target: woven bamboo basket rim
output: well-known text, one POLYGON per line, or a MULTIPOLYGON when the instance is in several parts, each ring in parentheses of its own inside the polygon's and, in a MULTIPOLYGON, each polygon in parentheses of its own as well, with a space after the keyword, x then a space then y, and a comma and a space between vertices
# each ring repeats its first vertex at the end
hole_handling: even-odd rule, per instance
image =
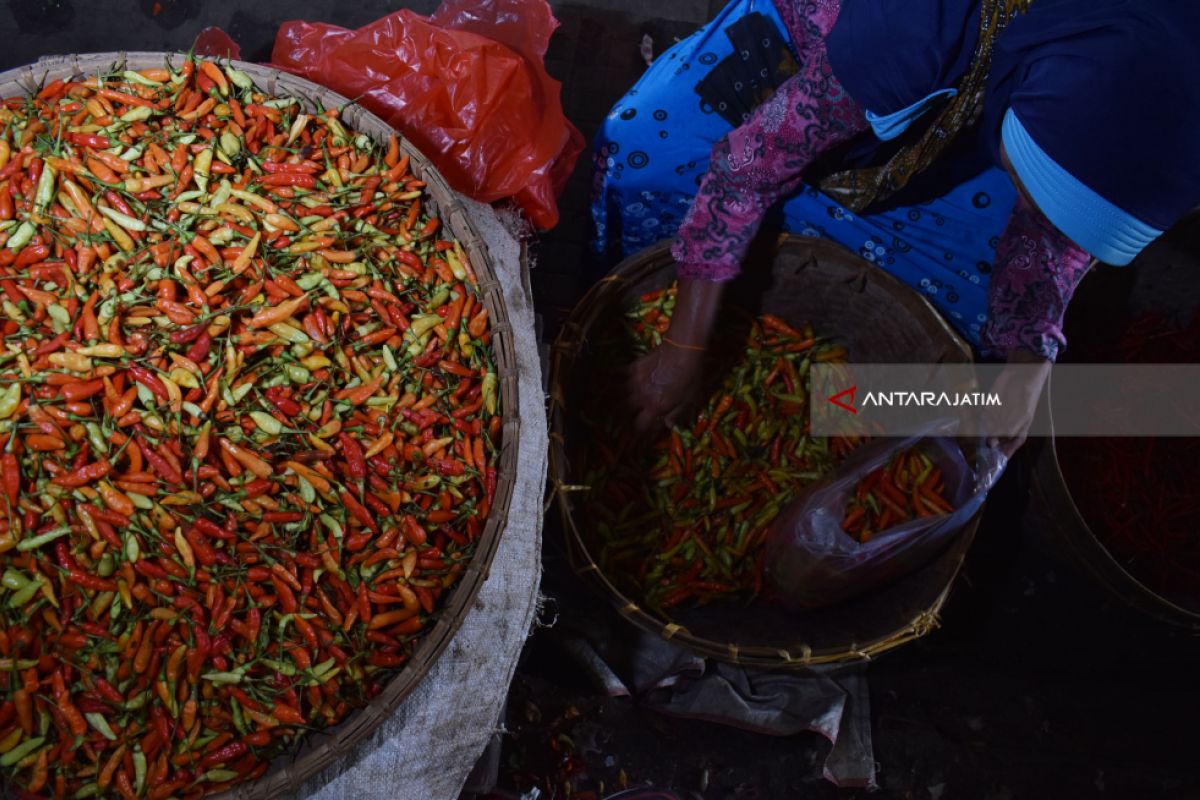
POLYGON ((1061 467, 1054 432, 1052 377, 1047 382, 1043 400, 1050 434, 1044 442, 1033 464, 1033 490, 1041 508, 1055 518, 1048 520, 1053 527, 1058 548, 1071 558, 1110 593, 1118 597, 1128 606, 1163 623, 1200 635, 1200 612, 1181 605, 1158 593, 1133 574, 1113 555, 1096 534, 1075 499, 1061 467), (1066 520, 1058 515, 1065 512, 1066 520))
MULTIPOLYGON (((572 483, 566 437, 568 408, 562 382, 569 377, 571 364, 586 345, 589 331, 608 306, 617 287, 637 283, 674 263, 670 253, 671 241, 663 241, 622 261, 588 291, 564 324, 553 345, 550 358, 549 403, 550 433, 550 480, 564 526, 568 558, 574 571, 608 599, 620 615, 641 629, 675 643, 702 657, 744 666, 771 669, 798 669, 818 665, 871 660, 882 654, 927 635, 939 626, 939 615, 951 591, 983 513, 982 507, 958 536, 954 567, 945 585, 928 607, 889 633, 863 642, 850 642, 840 649, 825 648, 818 650, 803 644, 795 648, 740 645, 699 636, 683 625, 653 615, 611 581, 591 555, 578 522, 571 495, 587 488, 572 483)), ((824 254, 846 257, 848 250, 826 240, 787 234, 780 236, 775 248, 798 245, 808 248, 816 258, 824 254)), ((915 295, 958 348, 969 354, 966 344, 923 297, 915 295)), ((873 272, 879 280, 909 292, 901 282, 877 267, 873 272)))
MULTIPOLYGON (((401 151, 409 156, 411 172, 426 183, 425 191, 445 230, 462 244, 478 279, 477 290, 488 311, 502 407, 503 432, 495 499, 471 561, 441 609, 433 627, 425 633, 409 662, 391 678, 378 697, 329 730, 310 733, 296 751, 279 754, 263 777, 211 796, 216 800, 267 800, 273 798, 294 798, 305 782, 344 756, 375 731, 424 678, 462 624, 486 578, 507 520, 516 482, 520 428, 517 366, 510 318, 491 255, 461 201, 430 161, 411 143, 380 118, 342 95, 303 78, 244 61, 221 59, 251 76, 259 87, 275 97, 296 97, 306 108, 339 108, 349 130, 366 134, 381 143, 394 133, 399 137, 401 151)), ((156 51, 80 54, 42 58, 37 63, 0 72, 0 96, 7 97, 34 93, 48 81, 120 69, 177 68, 185 58, 183 54, 156 51)))

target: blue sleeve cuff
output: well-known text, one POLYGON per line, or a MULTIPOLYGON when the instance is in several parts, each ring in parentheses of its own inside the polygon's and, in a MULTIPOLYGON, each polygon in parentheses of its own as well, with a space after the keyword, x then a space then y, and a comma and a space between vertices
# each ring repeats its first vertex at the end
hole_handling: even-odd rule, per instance
POLYGON ((1102 262, 1116 266, 1127 265, 1152 241, 1163 233, 1120 208, 1088 187, 1051 158, 1034 140, 1011 108, 1005 114, 1002 125, 1002 140, 1006 154, 1016 174, 1038 208, 1052 224, 1084 250, 1102 262))
POLYGON ((869 110, 865 112, 865 116, 878 138, 885 141, 895 138, 905 131, 911 123, 922 115, 939 100, 943 98, 949 99, 957 95, 957 90, 953 88, 947 88, 932 93, 913 104, 901 110, 884 115, 878 115, 869 110))

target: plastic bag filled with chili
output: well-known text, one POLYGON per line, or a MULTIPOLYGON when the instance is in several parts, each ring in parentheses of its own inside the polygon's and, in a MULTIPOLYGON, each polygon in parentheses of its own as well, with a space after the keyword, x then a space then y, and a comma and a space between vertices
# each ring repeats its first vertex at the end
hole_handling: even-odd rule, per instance
POLYGON ((581 133, 565 118, 560 97, 560 83, 549 76, 542 61, 557 23, 546 0, 446 0, 430 18, 402 9, 354 31, 318 22, 290 21, 280 27, 272 55, 273 64, 326 86, 356 100, 398 129, 427 156, 455 189, 484 203, 512 197, 537 228, 549 229, 558 222, 557 198, 585 144, 581 133))
POLYGON ((1003 472, 1008 459, 997 449, 979 445, 970 458, 954 438, 926 435, 902 439, 881 439, 862 447, 833 474, 809 488, 781 513, 772 527, 765 545, 764 570, 775 595, 785 605, 802 610, 842 602, 923 566, 965 528, 1003 472), (910 453, 928 472, 922 479, 936 475, 941 491, 921 490, 919 480, 902 481, 919 495, 911 502, 898 503, 898 490, 891 470, 910 453), (872 507, 882 509, 884 526, 860 539, 846 530, 852 515, 872 515, 872 507), (896 523, 887 522, 889 513, 896 523))

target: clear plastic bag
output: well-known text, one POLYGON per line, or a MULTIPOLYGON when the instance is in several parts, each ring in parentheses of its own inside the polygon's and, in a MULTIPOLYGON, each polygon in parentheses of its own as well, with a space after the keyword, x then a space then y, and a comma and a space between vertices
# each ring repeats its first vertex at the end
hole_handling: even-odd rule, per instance
POLYGON ((766 576, 779 600, 792 608, 807 609, 841 602, 924 565, 964 528, 981 506, 1006 466, 1007 458, 997 449, 980 445, 971 461, 954 438, 924 435, 902 440, 888 439, 869 444, 845 462, 835 474, 814 485, 779 515, 768 535, 764 557, 766 576), (882 531, 862 544, 841 529, 847 502, 858 481, 888 462, 893 454, 918 446, 942 472, 946 497, 955 508, 952 513, 913 519, 882 531))

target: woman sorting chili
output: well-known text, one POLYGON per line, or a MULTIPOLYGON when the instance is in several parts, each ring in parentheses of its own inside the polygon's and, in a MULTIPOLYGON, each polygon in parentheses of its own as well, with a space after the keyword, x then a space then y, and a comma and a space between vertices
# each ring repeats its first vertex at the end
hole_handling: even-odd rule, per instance
POLYGON ((1116 0, 775 0, 734 0, 713 21, 663 54, 610 113, 597 139, 593 212, 600 251, 622 256, 672 234, 680 281, 678 305, 663 343, 635 364, 629 394, 641 429, 673 420, 699 380, 724 285, 739 274, 751 241, 764 224, 838 241, 922 292, 983 357, 1040 368, 1003 370, 995 388, 1022 398, 1004 410, 999 444, 1010 456, 1023 442, 1051 365, 1065 345, 1062 317, 1079 281, 1096 261, 1122 267, 1200 202, 1200 154, 1192 139, 1200 111, 1195 42, 1200 40, 1200 6, 1155 0, 1135 4, 1116 0))

